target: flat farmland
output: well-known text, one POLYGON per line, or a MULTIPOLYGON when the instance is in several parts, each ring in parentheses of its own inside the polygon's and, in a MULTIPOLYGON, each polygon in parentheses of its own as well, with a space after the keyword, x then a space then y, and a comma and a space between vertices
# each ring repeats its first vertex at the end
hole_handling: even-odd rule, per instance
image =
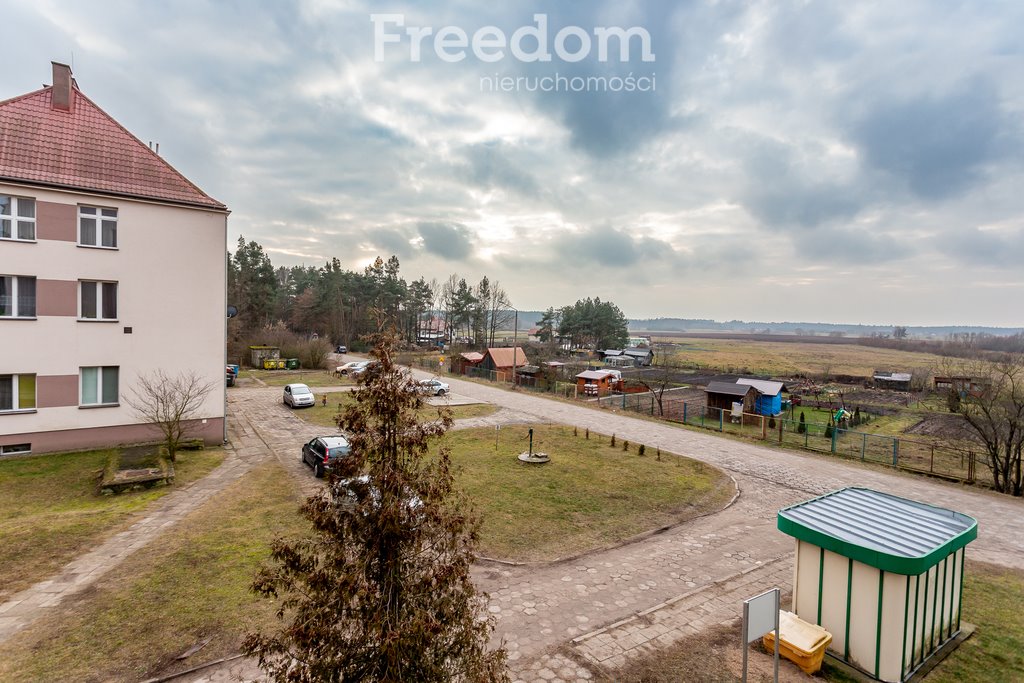
POLYGON ((670 361, 683 367, 779 376, 836 374, 869 377, 874 370, 910 371, 916 368, 933 369, 943 358, 936 354, 863 346, 851 343, 779 342, 733 339, 688 338, 656 335, 652 340, 656 343, 674 343, 675 349, 670 361))

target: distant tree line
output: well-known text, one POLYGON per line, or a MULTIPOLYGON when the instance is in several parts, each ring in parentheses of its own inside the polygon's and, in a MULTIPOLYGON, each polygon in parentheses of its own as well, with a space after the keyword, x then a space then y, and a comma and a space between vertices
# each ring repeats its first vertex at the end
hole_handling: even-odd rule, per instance
POLYGON ((333 342, 359 346, 361 337, 376 331, 378 314, 407 339, 415 340, 426 332, 442 332, 451 339, 464 338, 479 346, 493 345, 498 331, 511 326, 514 315, 510 299, 499 283, 485 276, 474 286, 455 273, 442 284, 421 277, 408 283, 401 275, 399 259, 393 255, 386 260, 379 257, 361 272, 344 269, 336 257, 321 266, 275 267, 260 244, 240 236, 235 253, 227 253, 228 273, 228 301, 239 310, 230 327, 233 339, 251 338, 254 333, 284 325, 288 331, 304 337, 315 334, 333 342), (434 329, 434 317, 442 320, 443 330, 434 329))
MULTIPOLYGON (((235 252, 227 254, 228 276, 228 302, 238 308, 238 314, 229 324, 229 340, 250 342, 260 336, 269 337, 268 343, 278 343, 285 332, 305 339, 315 334, 323 339, 361 349, 361 338, 378 330, 378 317, 410 342, 430 334, 478 348, 500 345, 499 333, 515 326, 516 312, 507 293, 499 283, 485 276, 475 285, 455 273, 442 282, 421 277, 408 283, 401 275, 399 259, 393 255, 386 260, 379 257, 361 272, 344 269, 336 257, 321 266, 274 267, 260 243, 240 237, 235 252)), ((628 342, 627 318, 613 302, 587 298, 559 309, 549 308, 539 323, 542 340, 552 342, 558 337, 575 347, 610 348, 623 346, 628 342)))

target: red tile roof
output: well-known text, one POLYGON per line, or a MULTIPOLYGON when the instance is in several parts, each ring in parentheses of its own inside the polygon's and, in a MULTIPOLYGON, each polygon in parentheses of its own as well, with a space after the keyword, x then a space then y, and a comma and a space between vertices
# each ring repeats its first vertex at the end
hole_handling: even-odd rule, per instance
POLYGON ((74 87, 72 93, 71 112, 54 109, 51 105, 52 86, 0 102, 0 179, 5 179, 222 209, 226 206, 209 196, 193 184, 74 87))

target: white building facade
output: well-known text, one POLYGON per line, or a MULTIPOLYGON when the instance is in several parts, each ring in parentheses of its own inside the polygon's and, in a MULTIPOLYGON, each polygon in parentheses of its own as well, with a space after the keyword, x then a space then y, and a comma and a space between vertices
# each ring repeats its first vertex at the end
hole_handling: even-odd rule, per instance
POLYGON ((0 103, 0 455, 75 450, 152 441, 159 435, 127 405, 139 376, 160 370, 169 376, 192 372, 213 385, 192 425, 193 433, 209 443, 221 443, 225 430, 226 207, 198 189, 79 92, 67 66, 54 64, 54 86, 0 103))

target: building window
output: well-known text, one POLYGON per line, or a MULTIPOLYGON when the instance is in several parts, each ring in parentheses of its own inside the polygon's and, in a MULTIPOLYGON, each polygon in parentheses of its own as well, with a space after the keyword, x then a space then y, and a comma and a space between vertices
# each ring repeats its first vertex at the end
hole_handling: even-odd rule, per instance
POLYGON ((0 376, 0 413, 35 410, 36 406, 36 374, 5 374, 0 376))
POLYGON ((79 318, 85 320, 100 320, 113 321, 117 320, 117 300, 118 284, 114 282, 80 281, 80 311, 79 318))
POLYGON ((0 446, 0 456, 11 455, 22 455, 31 453, 31 443, 25 443, 21 444, 16 444, 0 446))
POLYGON ((36 314, 36 277, 0 275, 0 318, 34 318, 36 314))
POLYGON ((117 209, 83 206, 79 206, 79 245, 84 246, 107 248, 117 248, 117 209))
POLYGON ((105 366, 101 367, 80 367, 81 406, 92 406, 115 405, 119 403, 118 381, 119 367, 115 366, 105 366))
POLYGON ((0 239, 23 241, 36 241, 36 207, 34 199, 15 197, 0 194, 0 239))

